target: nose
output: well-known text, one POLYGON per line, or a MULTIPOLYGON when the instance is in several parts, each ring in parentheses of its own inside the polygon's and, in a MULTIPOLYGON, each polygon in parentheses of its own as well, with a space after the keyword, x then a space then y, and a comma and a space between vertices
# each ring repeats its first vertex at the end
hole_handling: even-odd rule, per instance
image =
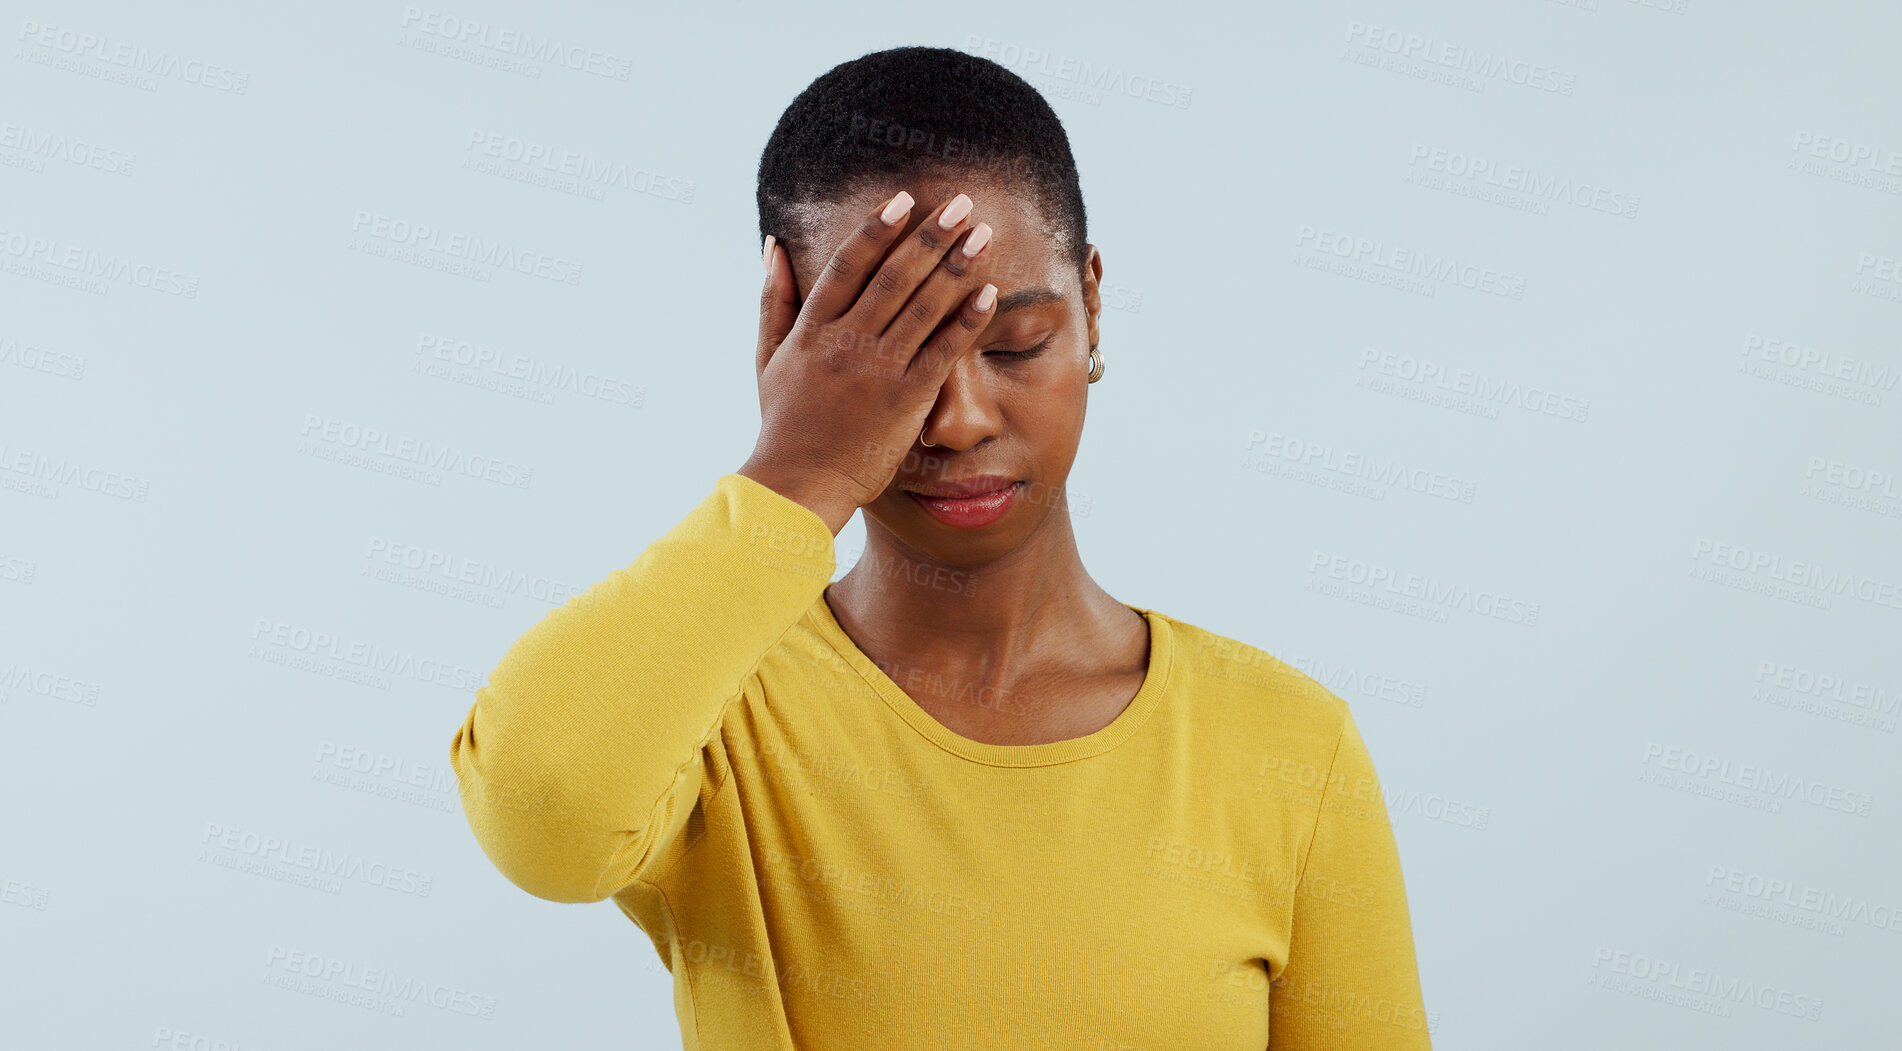
POLYGON ((931 412, 927 415, 921 438, 931 440, 931 447, 957 451, 973 448, 1000 435, 1003 424, 1003 416, 978 352, 974 351, 960 356, 948 373, 931 412))

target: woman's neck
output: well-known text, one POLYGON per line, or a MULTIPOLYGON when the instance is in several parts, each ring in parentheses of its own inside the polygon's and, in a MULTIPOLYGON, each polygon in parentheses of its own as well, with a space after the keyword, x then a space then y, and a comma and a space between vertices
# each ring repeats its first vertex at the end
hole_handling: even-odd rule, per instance
POLYGON ((849 573, 826 589, 826 600, 840 624, 867 655, 880 662, 893 661, 986 679, 1078 664, 1078 652, 1130 638, 1133 630, 1147 631, 1139 615, 1104 591, 1084 570, 1067 515, 1054 515, 1017 548, 986 562, 955 565, 932 559, 909 547, 868 517, 865 552, 849 573))

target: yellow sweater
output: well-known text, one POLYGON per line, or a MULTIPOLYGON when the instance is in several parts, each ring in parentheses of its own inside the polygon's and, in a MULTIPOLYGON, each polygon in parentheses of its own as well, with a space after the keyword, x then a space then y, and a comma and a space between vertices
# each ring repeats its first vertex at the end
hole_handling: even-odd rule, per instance
POLYGON ((674 977, 674 1003, 686 1049, 1088 1049, 1412 1051, 1429 1047, 1401 866, 1373 766, 1344 701, 1264 652, 1138 606, 1150 628, 1150 665, 1138 695, 1110 725, 1079 739, 1017 746, 973 742, 942 726, 847 637, 822 596, 835 568, 834 539, 819 515, 747 477, 729 473, 668 535, 524 633, 494 670, 450 745, 467 818, 486 855, 514 885, 553 902, 613 902, 648 935, 674 977))

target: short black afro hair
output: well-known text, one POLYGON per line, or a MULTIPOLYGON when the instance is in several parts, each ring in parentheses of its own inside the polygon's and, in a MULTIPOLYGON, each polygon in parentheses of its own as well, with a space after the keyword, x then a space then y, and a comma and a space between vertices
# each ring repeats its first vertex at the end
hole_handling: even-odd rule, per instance
POLYGON ((838 202, 871 182, 897 177, 973 174, 996 181, 1008 181, 1028 191, 1052 227, 1050 234, 1082 271, 1087 257, 1085 210, 1077 170, 1063 126, 1043 96, 1018 75, 990 59, 947 48, 908 46, 870 53, 838 65, 817 78, 788 105, 764 148, 759 166, 757 195, 761 241, 769 234, 783 241, 803 243, 809 234, 801 222, 802 206, 838 202))

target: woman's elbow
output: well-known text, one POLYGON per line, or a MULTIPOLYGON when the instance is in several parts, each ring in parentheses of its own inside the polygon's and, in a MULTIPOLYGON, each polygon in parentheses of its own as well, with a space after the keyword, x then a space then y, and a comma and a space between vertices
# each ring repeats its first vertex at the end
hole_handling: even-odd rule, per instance
POLYGON ((518 786, 479 779, 462 781, 464 813, 477 842, 494 867, 515 886, 539 898, 560 903, 589 903, 604 900, 613 890, 601 891, 612 846, 606 839, 586 835, 545 807, 530 807, 530 796, 518 786))
POLYGON ((551 785, 499 757, 478 753, 469 743, 466 724, 452 747, 451 756, 464 815, 479 846, 497 870, 513 884, 538 898, 565 903, 599 902, 609 895, 599 891, 612 849, 611 837, 590 834, 585 814, 550 791, 551 785))

